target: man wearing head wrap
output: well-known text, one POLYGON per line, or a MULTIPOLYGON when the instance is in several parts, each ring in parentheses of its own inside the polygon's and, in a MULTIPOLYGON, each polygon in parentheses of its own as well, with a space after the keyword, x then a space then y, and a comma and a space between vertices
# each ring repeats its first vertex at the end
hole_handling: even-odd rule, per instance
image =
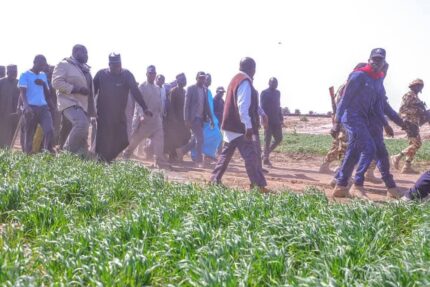
POLYGON ((130 158, 138 145, 148 138, 151 141, 155 158, 155 166, 162 168, 170 168, 164 156, 164 147, 163 116, 163 108, 160 88, 155 84, 156 72, 155 66, 151 65, 147 67, 147 72, 146 74, 147 80, 138 87, 148 108, 152 112, 152 117, 145 116, 144 111, 141 107, 135 107, 135 118, 138 122, 136 129, 132 133, 129 145, 124 152, 124 158, 130 158))
POLYGON ((129 144, 128 138, 126 114, 125 112, 128 100, 129 92, 133 96, 135 101, 139 104, 142 110, 142 115, 146 118, 150 118, 152 114, 148 109, 132 73, 122 67, 120 54, 113 53, 109 55, 109 68, 98 71, 94 78, 94 89, 97 101, 96 103, 97 111, 97 131, 95 143, 95 151, 101 161, 112 162, 129 144))
POLYGON ((88 57, 88 53, 85 46, 78 44, 73 47, 71 57, 63 59, 60 63, 55 66, 52 78, 52 87, 57 90, 58 102, 58 109, 71 125, 71 129, 64 145, 64 149, 84 157, 88 157, 88 138, 90 122, 90 117, 95 117, 95 113, 92 78, 90 71, 90 66, 87 65, 88 57))
POLYGON ((52 140, 53 138, 53 125, 51 113, 48 106, 49 92, 49 86, 46 74, 42 72, 46 69, 47 63, 46 58, 42 55, 37 55, 33 62, 33 67, 29 70, 21 74, 18 82, 18 86, 20 89, 20 97, 22 101, 24 109, 24 125, 25 135, 23 151, 28 154, 32 153, 33 139, 38 123, 42 128, 44 137, 43 138, 43 149, 47 151, 53 152, 52 140))
POLYGON ((371 124, 369 117, 373 114, 385 127, 388 123, 384 115, 382 98, 386 95, 383 85, 383 79, 384 75, 383 70, 385 63, 385 50, 381 48, 372 49, 367 65, 352 72, 349 77, 343 96, 337 108, 332 135, 338 133, 342 124, 348 134, 348 145, 344 159, 337 174, 336 181, 336 185, 333 191, 333 197, 349 197, 348 187, 348 181, 353 171, 355 165, 358 164, 354 180, 354 189, 365 195, 363 187, 364 175, 368 167, 375 156, 376 147, 371 135, 369 128, 371 124))
POLYGON ((397 155, 392 156, 392 161, 395 168, 399 170, 399 163, 404 155, 406 158, 405 163, 401 171, 404 174, 415 174, 419 173, 413 169, 411 165, 416 153, 422 144, 421 138, 419 132, 419 126, 429 119, 423 121, 422 118, 425 118, 427 113, 425 103, 419 99, 418 94, 421 93, 425 83, 420 79, 416 79, 409 84, 409 91, 403 96, 401 106, 399 112, 402 118, 408 125, 407 133, 409 142, 409 146, 397 155), (413 129, 416 132, 412 132, 413 129))
POLYGON ((189 128, 186 127, 184 119, 184 109, 187 80, 184 73, 181 73, 176 76, 176 81, 177 85, 173 87, 168 95, 168 100, 169 104, 167 108, 165 135, 165 151, 169 156, 169 160, 173 161, 177 160, 176 148, 178 148, 184 145, 189 141, 191 134, 189 128))
POLYGON ((11 115, 16 113, 18 100, 19 96, 19 89, 17 85, 18 82, 17 77, 17 65, 8 65, 7 68, 6 77, 0 79, 0 148, 5 148, 10 146, 16 128, 16 124, 17 120, 11 115))
POLYGON ((210 181, 214 184, 221 184, 221 180, 237 147, 245 162, 245 166, 250 182, 251 188, 257 188, 260 192, 267 193, 266 187, 267 183, 260 165, 261 159, 258 154, 254 140, 256 140, 255 135, 258 131, 259 125, 259 108, 258 93, 254 88, 252 84, 256 69, 256 63, 252 58, 246 57, 240 60, 239 72, 234 76, 229 85, 226 98, 223 119, 221 127, 223 133, 224 145, 215 168, 212 173, 210 181))

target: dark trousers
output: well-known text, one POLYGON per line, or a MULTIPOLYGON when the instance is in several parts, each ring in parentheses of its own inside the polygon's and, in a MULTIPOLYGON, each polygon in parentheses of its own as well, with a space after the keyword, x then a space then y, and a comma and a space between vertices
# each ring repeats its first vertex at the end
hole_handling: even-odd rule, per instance
POLYGON ((350 123, 342 123, 348 134, 348 146, 345 155, 345 157, 336 176, 337 184, 340 186, 346 186, 356 164, 358 163, 354 180, 354 183, 358 185, 363 184, 364 180, 364 174, 368 168, 371 162, 374 158, 376 149, 375 144, 371 136, 367 125, 361 119, 350 123))
POLYGON ((204 160, 203 159, 202 150, 204 141, 203 128, 203 119, 199 118, 195 118, 192 122, 191 129, 192 135, 188 143, 182 147, 182 150, 184 154, 188 153, 194 146, 196 150, 196 158, 195 162, 200 163, 204 160))
POLYGON ((425 171, 416 182, 413 187, 409 189, 409 190, 406 194, 406 196, 412 199, 422 199, 429 195, 430 193, 430 171, 425 171))
POLYGON ((48 106, 30 106, 33 112, 31 115, 25 114, 24 118, 25 122, 24 133, 24 153, 31 154, 32 150, 33 139, 38 123, 42 128, 44 136, 43 141, 43 150, 53 151, 52 147, 53 133, 53 123, 51 113, 48 106))
POLYGON ((258 166, 260 169, 261 170, 263 169, 262 164, 262 156, 260 138, 258 131, 254 134, 253 142, 256 150, 257 156, 257 162, 258 166))
POLYGON ((269 156, 272 151, 282 142, 283 135, 282 134, 282 126, 280 125, 271 125, 269 124, 268 128, 264 130, 264 138, 265 142, 264 153, 264 159, 269 159, 269 156), (272 135, 274 139, 273 144, 272 142, 272 135))
POLYGON ((381 174, 382 179, 384 182, 387 188, 393 188, 397 186, 393 178, 393 176, 390 172, 390 165, 389 154, 386 148, 383 137, 383 127, 376 127, 369 129, 376 147, 375 158, 378 168, 381 174))
POLYGON ((257 154, 256 143, 252 141, 245 138, 245 136, 241 136, 228 143, 225 142, 217 163, 212 173, 211 180, 214 183, 221 183, 221 180, 237 147, 245 163, 245 167, 252 186, 256 186, 263 187, 267 185, 266 180, 258 163, 258 161, 262 160, 258 158, 257 154))

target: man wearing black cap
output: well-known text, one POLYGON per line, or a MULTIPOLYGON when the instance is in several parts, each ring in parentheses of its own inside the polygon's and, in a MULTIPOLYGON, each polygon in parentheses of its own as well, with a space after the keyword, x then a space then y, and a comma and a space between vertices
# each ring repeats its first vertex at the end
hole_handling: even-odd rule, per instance
POLYGON ((216 89, 216 94, 214 98, 214 113, 218 120, 219 127, 221 126, 222 118, 223 118, 224 102, 223 97, 225 93, 225 89, 221 86, 216 89))
POLYGON ((52 77, 52 87, 57 90, 58 109, 71 125, 71 129, 64 145, 64 149, 72 153, 78 154, 84 157, 88 157, 88 138, 90 122, 90 117, 95 117, 95 113, 92 77, 90 73, 90 66, 87 65, 88 57, 88 53, 85 46, 78 44, 72 48, 72 56, 64 59, 55 66, 52 77))
POLYGON ((17 78, 17 65, 8 65, 7 68, 6 77, 0 79, 0 148, 4 148, 10 146, 15 129, 16 121, 12 116, 12 114, 16 113, 18 100, 19 96, 19 90, 17 86, 18 81, 17 78))
POLYGON ((198 167, 203 167, 203 160, 202 149, 204 140, 203 133, 203 123, 209 121, 213 126, 213 121, 208 101, 207 93, 207 88, 205 87, 206 75, 204 72, 198 72, 196 78, 196 84, 188 87, 186 95, 184 110, 184 118, 186 126, 191 130, 192 136, 189 142, 185 145, 176 149, 176 152, 179 160, 182 160, 183 155, 189 152, 194 146, 196 150, 195 162, 198 167))
POLYGON ((263 91, 260 96, 260 102, 261 106, 265 113, 268 117, 268 127, 264 129, 265 146, 264 148, 263 163, 268 166, 271 166, 270 158, 270 154, 281 142, 283 137, 282 133, 283 117, 280 101, 280 91, 277 89, 278 85, 278 81, 275 77, 269 78, 269 88, 263 91), (272 144, 272 135, 275 141, 272 144))
POLYGON ((150 117, 152 114, 148 109, 139 90, 135 79, 132 73, 122 67, 120 54, 113 53, 109 55, 109 68, 98 71, 94 78, 94 90, 97 100, 96 104, 97 110, 97 130, 95 146, 95 151, 100 160, 110 162, 129 145, 127 130, 127 123, 125 111, 127 104, 129 92, 131 93, 136 101, 143 109, 145 117, 150 117))
POLYGON ((336 176, 336 185, 333 191, 333 197, 350 197, 347 186, 349 178, 353 172, 354 166, 358 163, 354 180, 353 192, 362 197, 366 196, 363 186, 364 180, 364 175, 375 155, 376 147, 370 131, 370 115, 384 126, 388 125, 387 121, 384 115, 384 108, 385 90, 383 86, 385 59, 385 50, 381 48, 372 49, 367 65, 361 68, 354 70, 350 75, 342 98, 338 106, 334 120, 333 135, 340 131, 340 124, 342 124, 348 134, 348 145, 344 159, 336 176))
POLYGON ((240 72, 234 76, 228 87, 224 111, 223 121, 221 126, 225 143, 215 168, 212 173, 211 182, 215 184, 220 184, 221 180, 236 149, 237 148, 245 162, 245 167, 251 184, 251 188, 258 188, 260 192, 267 193, 268 191, 265 187, 267 184, 261 168, 259 164, 260 159, 253 139, 258 131, 259 125, 259 115, 258 92, 254 89, 252 84, 256 69, 256 62, 251 58, 247 57, 240 60, 240 72))

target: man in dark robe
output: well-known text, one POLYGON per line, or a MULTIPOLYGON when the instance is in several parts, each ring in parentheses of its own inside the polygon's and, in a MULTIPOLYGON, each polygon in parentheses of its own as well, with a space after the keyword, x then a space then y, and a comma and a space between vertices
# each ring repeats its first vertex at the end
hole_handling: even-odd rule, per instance
POLYGON ((127 123, 125 111, 127 104, 129 92, 131 93, 135 100, 142 108, 144 112, 144 116, 152 116, 152 113, 148 110, 141 93, 138 88, 135 78, 131 72, 122 68, 120 54, 111 53, 109 57, 109 69, 104 69, 99 71, 94 78, 94 86, 96 98, 97 116, 97 129, 95 151, 100 159, 107 162, 114 160, 129 144, 127 130, 127 123))
POLYGON ((169 160, 173 161, 177 159, 176 149, 186 144, 189 140, 191 136, 190 130, 186 127, 184 119, 184 110, 185 96, 186 92, 184 88, 187 84, 187 80, 185 74, 182 73, 178 75, 177 74, 176 79, 177 85, 171 90, 168 96, 168 100, 169 104, 167 107, 166 123, 165 128, 165 151, 169 156, 169 160))
POLYGON ((11 145, 12 138, 16 128, 17 122, 17 117, 18 116, 14 117, 14 113, 16 115, 17 106, 19 95, 19 89, 17 85, 18 82, 17 77, 17 66, 13 65, 9 65, 7 68, 7 76, 0 79, 0 148, 5 148, 11 145))

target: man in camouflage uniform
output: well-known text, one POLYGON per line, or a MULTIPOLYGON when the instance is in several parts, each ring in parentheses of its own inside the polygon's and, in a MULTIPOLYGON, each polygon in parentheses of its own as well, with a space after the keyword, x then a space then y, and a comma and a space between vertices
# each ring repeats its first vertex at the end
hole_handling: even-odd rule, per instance
MULTIPOLYGON (((324 156, 323 162, 320 168, 319 172, 324 173, 331 173, 329 166, 333 161, 342 159, 345 153, 347 145, 347 141, 348 139, 345 131, 342 127, 339 133, 333 140, 332 145, 329 151, 325 157, 324 156)), ((338 89, 335 94, 335 101, 336 107, 338 104, 342 96, 346 83, 341 85, 338 89)))
POLYGON ((403 156, 405 156, 405 163, 401 171, 402 174, 414 174, 419 173, 412 168, 411 165, 416 153, 422 144, 421 138, 419 132, 419 126, 427 121, 426 117, 427 113, 425 103, 419 99, 418 95, 422 90, 424 86, 424 82, 420 79, 416 79, 409 84, 410 89, 403 97, 401 106, 399 112, 403 120, 408 123, 409 128, 407 130, 406 129, 410 145, 398 154, 391 157, 392 162, 395 168, 399 170, 399 163, 403 156))

